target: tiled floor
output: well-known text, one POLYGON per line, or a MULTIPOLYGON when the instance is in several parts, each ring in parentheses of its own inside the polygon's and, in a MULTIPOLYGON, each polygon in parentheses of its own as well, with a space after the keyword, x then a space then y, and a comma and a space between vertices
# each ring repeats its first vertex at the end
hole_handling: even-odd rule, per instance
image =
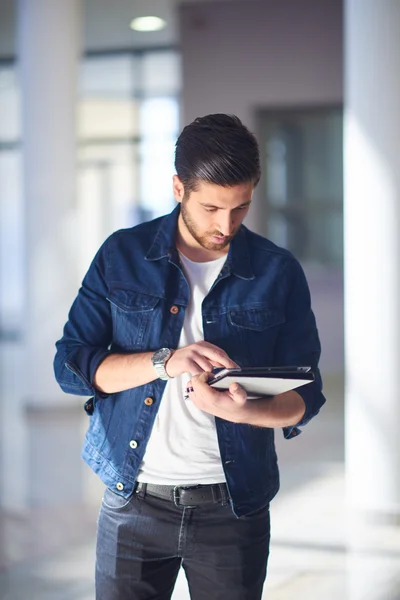
MULTIPOLYGON (((400 600, 400 527, 378 525, 363 526, 347 516, 344 504, 343 407, 340 385, 327 389, 329 403, 299 438, 286 442, 278 432, 277 443, 281 469, 281 491, 271 505, 272 525, 272 542, 268 576, 264 593, 265 600, 287 600, 292 599, 323 600, 400 600)), ((96 514, 92 509, 45 511, 21 518, 0 515, 0 600, 94 600, 93 585, 94 544, 96 514)), ((173 600, 188 600, 188 594, 184 576, 178 578, 173 600)))

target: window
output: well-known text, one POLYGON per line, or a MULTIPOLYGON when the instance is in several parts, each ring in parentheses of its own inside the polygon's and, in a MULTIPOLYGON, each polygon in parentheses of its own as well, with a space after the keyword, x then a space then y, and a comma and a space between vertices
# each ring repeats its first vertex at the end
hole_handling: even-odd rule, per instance
POLYGON ((174 148, 179 126, 180 56, 175 50, 156 50, 137 53, 87 57, 82 65, 80 84, 79 121, 79 157, 78 202, 82 228, 85 233, 81 255, 81 270, 84 271, 101 242, 114 230, 130 226, 167 212, 174 206, 172 183, 174 148))
MULTIPOLYGON (((130 226, 173 209, 172 183, 174 146, 179 126, 180 59, 178 51, 161 49, 109 54, 99 54, 84 57, 80 67, 78 113, 78 147, 77 208, 80 227, 79 245, 80 275, 85 272, 99 245, 114 230, 130 226)), ((22 136, 19 107, 20 88, 15 64, 2 64, 0 68, 0 115, 8 115, 0 121, 0 337, 16 337, 21 327, 24 293, 24 213, 20 140, 22 136)))
POLYGON ((22 312, 24 291, 23 270, 24 235, 23 226, 22 172, 21 155, 19 142, 20 136, 19 105, 19 88, 14 65, 2 65, 0 69, 0 114, 7 118, 0 118, 0 337, 12 338, 17 336, 22 312))
POLYGON ((261 193, 263 197, 266 216, 263 234, 276 243, 291 250, 302 262, 311 265, 327 265, 341 268, 343 257, 343 180, 342 157, 342 111, 338 108, 265 112, 260 115, 261 144, 263 175, 261 186, 261 193))

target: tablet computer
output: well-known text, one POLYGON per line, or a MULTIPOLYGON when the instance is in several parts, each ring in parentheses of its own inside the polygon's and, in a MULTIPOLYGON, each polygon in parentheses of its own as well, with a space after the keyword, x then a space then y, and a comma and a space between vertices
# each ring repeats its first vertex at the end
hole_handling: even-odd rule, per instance
POLYGON ((233 382, 239 383, 246 391, 249 399, 257 398, 276 395, 296 388, 314 381, 314 374, 309 366, 292 367, 288 366, 282 367, 258 367, 244 368, 222 369, 214 372, 212 378, 207 382, 212 386, 222 391, 226 391, 233 382))

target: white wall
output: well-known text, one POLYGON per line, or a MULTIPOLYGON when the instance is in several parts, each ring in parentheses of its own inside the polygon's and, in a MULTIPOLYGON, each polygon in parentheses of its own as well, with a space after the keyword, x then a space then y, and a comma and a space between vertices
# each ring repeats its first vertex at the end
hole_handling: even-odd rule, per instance
POLYGON ((183 67, 183 120, 186 124, 199 115, 215 112, 233 112, 251 126, 254 115, 254 109, 258 107, 293 105, 337 104, 342 102, 342 2, 338 0, 242 0, 229 2, 220 1, 189 4, 182 4, 180 8, 180 30, 183 67))
MULTIPOLYGON (((198 116, 218 112, 237 114, 256 134, 256 113, 258 109, 278 108, 288 106, 340 105, 343 100, 343 80, 342 57, 343 53, 342 0, 246 0, 227 2, 221 1, 182 4, 180 8, 180 31, 183 69, 182 124, 188 123, 198 116)), ((321 366, 325 374, 335 374, 343 372, 343 288, 341 274, 327 272, 309 278, 323 349, 321 366)), ((257 201, 246 223, 256 231, 261 218, 261 203, 257 201)))

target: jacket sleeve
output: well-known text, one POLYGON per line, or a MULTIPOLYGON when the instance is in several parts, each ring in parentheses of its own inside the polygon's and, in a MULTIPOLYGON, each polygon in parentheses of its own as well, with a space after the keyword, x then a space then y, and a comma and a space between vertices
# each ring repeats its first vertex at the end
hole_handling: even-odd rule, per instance
POLYGON ((298 261, 293 258, 290 267, 291 271, 290 276, 291 283, 287 299, 285 315, 286 319, 277 343, 276 356, 276 365, 289 366, 310 366, 315 376, 315 382, 296 388, 296 392, 303 398, 306 408, 303 418, 296 426, 284 427, 283 431, 285 438, 289 439, 301 433, 300 427, 304 426, 316 415, 325 402, 325 398, 322 393, 322 382, 318 365, 321 349, 315 318, 311 308, 311 302, 309 289, 305 275, 298 261))
POLYGON ((56 379, 63 391, 77 395, 100 395, 95 390, 93 384, 94 375, 99 364, 109 353, 109 349, 112 339, 112 324, 110 304, 107 299, 108 291, 106 280, 108 242, 106 241, 99 250, 83 280, 82 285, 73 303, 64 329, 62 338, 56 342, 56 353, 54 361, 54 370, 56 379))

